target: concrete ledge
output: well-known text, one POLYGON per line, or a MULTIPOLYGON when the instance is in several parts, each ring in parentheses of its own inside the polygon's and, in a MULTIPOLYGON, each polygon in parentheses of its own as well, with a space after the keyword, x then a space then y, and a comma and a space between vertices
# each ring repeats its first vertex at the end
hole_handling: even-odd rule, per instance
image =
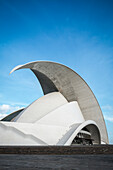
POLYGON ((40 155, 75 155, 77 154, 84 155, 82 154, 86 155, 91 154, 95 155, 100 154, 98 155, 103 154, 103 155, 108 154, 113 154, 113 145, 95 145, 93 146, 0 146, 0 154, 25 154, 27 155, 32 154, 37 155, 35 154, 40 155))

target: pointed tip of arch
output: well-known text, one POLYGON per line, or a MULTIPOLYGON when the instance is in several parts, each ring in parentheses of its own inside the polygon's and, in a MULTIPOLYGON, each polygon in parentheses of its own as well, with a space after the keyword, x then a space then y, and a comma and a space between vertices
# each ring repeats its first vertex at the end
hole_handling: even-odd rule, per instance
POLYGON ((9 75, 13 73, 15 71, 21 68, 23 65, 19 65, 15 67, 10 71, 9 75))

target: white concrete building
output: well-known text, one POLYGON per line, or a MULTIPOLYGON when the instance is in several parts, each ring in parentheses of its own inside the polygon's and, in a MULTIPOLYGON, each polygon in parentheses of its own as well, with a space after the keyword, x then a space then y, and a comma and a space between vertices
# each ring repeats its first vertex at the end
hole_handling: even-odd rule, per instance
POLYGON ((69 68, 63 65, 57 63, 45 61, 37 61, 18 66, 14 68, 11 72, 24 68, 29 68, 35 74, 39 81, 42 87, 44 94, 44 96, 38 99, 25 108, 12 113, 0 121, 0 135, 1 133, 0 141, 0 145, 74 145, 81 144, 85 145, 100 144, 102 143, 107 144, 109 143, 105 124, 103 117, 102 112, 96 98, 91 90, 84 80, 75 72, 69 68))

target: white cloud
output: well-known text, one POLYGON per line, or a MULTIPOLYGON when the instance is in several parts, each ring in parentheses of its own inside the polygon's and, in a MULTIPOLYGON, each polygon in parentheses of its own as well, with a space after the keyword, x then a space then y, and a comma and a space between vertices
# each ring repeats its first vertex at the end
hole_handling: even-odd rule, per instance
POLYGON ((0 114, 0 120, 8 115, 6 114, 0 114))
POLYGON ((105 116, 104 115, 105 120, 107 120, 113 122, 113 117, 105 116))
POLYGON ((12 101, 14 102, 9 102, 8 100, 8 102, 11 106, 15 106, 16 105, 17 106, 26 107, 30 104, 28 103, 16 102, 12 101))
POLYGON ((6 116, 10 113, 11 113, 24 107, 16 106, 13 105, 12 107, 12 105, 2 104, 4 105, 0 105, 0 119, 1 119, 6 116))
POLYGON ((0 105, 0 113, 3 113, 4 114, 11 110, 11 106, 10 105, 2 104, 4 105, 0 105))
POLYGON ((104 119, 108 121, 113 122, 113 106, 109 105, 104 105, 106 106, 102 106, 103 113, 104 117, 104 119))
POLYGON ((106 105, 101 107, 103 108, 101 109, 105 110, 109 110, 109 111, 113 110, 113 107, 109 105, 106 105))

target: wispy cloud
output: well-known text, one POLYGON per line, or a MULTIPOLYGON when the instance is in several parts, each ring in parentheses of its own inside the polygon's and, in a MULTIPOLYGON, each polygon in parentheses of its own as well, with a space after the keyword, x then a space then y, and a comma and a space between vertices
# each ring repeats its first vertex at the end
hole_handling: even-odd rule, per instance
POLYGON ((113 106, 109 105, 104 105, 106 106, 102 106, 103 113, 105 120, 107 120, 111 122, 113 122, 113 106))
POLYGON ((2 104, 4 105, 0 105, 0 119, 1 119, 6 116, 10 113, 20 109, 23 107, 17 106, 8 105, 6 104, 2 104))
POLYGON ((26 107, 30 104, 28 103, 19 102, 11 101, 6 101, 8 104, 9 105, 12 107, 19 107, 17 106, 22 107, 26 107))
POLYGON ((6 114, 1 114, 0 112, 0 120, 5 117, 8 115, 6 114))
POLYGON ((107 120, 111 122, 113 122, 113 115, 112 117, 106 116, 104 116, 105 120, 107 120))
POLYGON ((103 111, 104 110, 108 110, 109 111, 113 110, 113 107, 109 105, 104 105, 106 106, 102 106, 103 111))
POLYGON ((3 113, 4 114, 11 110, 11 106, 10 105, 2 104, 4 105, 0 105, 0 113, 3 113))

